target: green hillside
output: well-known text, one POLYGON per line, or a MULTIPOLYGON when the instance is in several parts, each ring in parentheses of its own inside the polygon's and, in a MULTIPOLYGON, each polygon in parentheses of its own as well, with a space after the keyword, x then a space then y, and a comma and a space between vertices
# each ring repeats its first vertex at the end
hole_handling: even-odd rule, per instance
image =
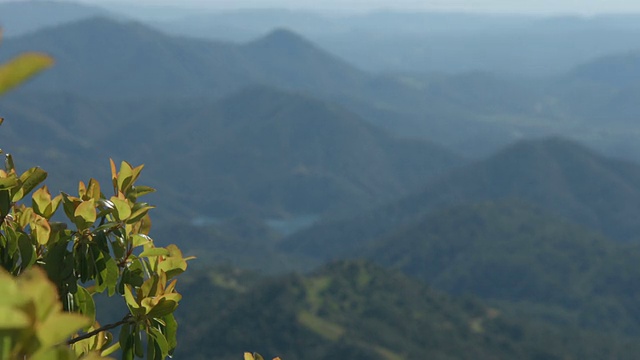
POLYGON ((635 287, 629 285, 640 281, 640 271, 635 265, 640 258, 640 247, 634 246, 618 245, 605 238, 574 225, 550 216, 539 209, 515 202, 458 206, 429 215, 414 223, 375 240, 371 248, 362 251, 363 256, 403 271, 451 294, 472 294, 488 300, 496 300, 523 313, 598 330, 636 333, 640 332, 640 324, 635 303, 638 295, 635 287))
MULTIPOLYGON (((180 289, 185 296, 181 306, 189 307, 190 311, 179 310, 180 324, 190 324, 182 333, 177 357, 195 359, 234 359, 244 350, 258 351, 268 356, 296 359, 382 359, 389 360, 423 358, 434 359, 597 359, 606 358, 631 359, 637 346, 622 339, 614 339, 603 335, 589 334, 570 328, 539 326, 504 316, 498 311, 472 299, 453 298, 434 291, 406 277, 363 262, 337 262, 329 265, 307 277, 287 276, 247 286, 228 271, 220 275, 210 273, 180 289), (207 309, 201 313, 192 309, 207 309)), ((238 273, 241 278, 248 279, 244 273, 238 273)))

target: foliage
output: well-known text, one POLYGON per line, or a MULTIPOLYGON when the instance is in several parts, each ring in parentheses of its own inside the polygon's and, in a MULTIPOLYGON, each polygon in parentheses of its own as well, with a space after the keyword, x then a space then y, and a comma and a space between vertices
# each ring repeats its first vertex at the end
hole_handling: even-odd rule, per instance
MULTIPOLYGON (((247 360, 264 360, 264 359, 260 354, 254 353, 253 354, 246 352, 244 355, 244 359, 247 360)), ((281 358, 277 357, 272 360, 281 360, 279 359, 281 358)))
MULTIPOLYGON (((153 192, 152 188, 135 185, 144 166, 134 167, 123 161, 118 169, 111 159, 111 179, 114 196, 106 197, 98 181, 94 179, 79 183, 77 196, 64 193, 52 197, 46 185, 36 189, 47 177, 47 172, 35 166, 19 175, 11 155, 6 154, 5 169, 0 171, 0 264, 4 270, 0 274, 0 286, 5 294, 0 305, 0 352, 4 358, 65 359, 79 358, 88 359, 107 355, 120 348, 125 359, 145 356, 150 359, 162 359, 173 353, 176 346, 177 323, 173 314, 182 296, 175 290, 177 276, 187 269, 187 260, 176 246, 156 247, 149 235, 151 223, 148 211, 154 207, 138 200, 141 196, 153 192), (92 296, 98 292, 123 298, 129 311, 120 322, 102 326, 96 320, 96 307, 92 296), (118 327, 120 331, 117 342, 108 330, 118 327), (65 216, 68 222, 60 222, 65 216)), ((51 58, 41 54, 31 53, 21 55, 0 67, 0 95, 51 64, 51 58)))
MULTIPOLYGON (((29 78, 47 68, 53 65, 53 59, 47 55, 40 53, 30 52, 21 54, 1 66, 0 67, 0 95, 15 87, 29 78)), ((0 28, 0 42, 2 39, 2 32, 0 28)))
POLYGON ((0 268, 0 288, 3 295, 0 306, 0 336, 3 340, 0 344, 0 358, 5 359, 16 358, 20 355, 29 354, 33 359, 56 358, 72 358, 74 353, 69 347, 59 344, 82 328, 91 325, 90 319, 79 314, 64 312, 61 305, 57 300, 57 289, 47 278, 46 274, 39 268, 35 267, 27 270, 16 278, 0 268))
POLYGON ((234 276, 227 268, 218 274, 191 269, 185 280, 197 275, 197 280, 183 283, 184 307, 207 309, 207 317, 195 311, 177 313, 179 320, 190 325, 184 334, 176 357, 192 359, 237 359, 238 349, 257 348, 264 354, 277 354, 286 359, 348 359, 352 360, 427 359, 635 359, 640 348, 635 337, 627 338, 618 334, 589 333, 575 327, 534 323, 489 306, 469 296, 455 297, 436 291, 413 279, 363 261, 344 261, 330 264, 306 276, 284 276, 256 281, 239 270, 234 276), (225 294, 211 299, 205 294, 225 294))

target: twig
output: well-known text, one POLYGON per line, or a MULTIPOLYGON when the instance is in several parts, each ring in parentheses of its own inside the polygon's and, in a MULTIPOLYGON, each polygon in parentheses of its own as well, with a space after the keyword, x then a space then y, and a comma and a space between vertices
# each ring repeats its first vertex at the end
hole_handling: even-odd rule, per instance
POLYGON ((87 339, 96 335, 101 332, 109 330, 115 328, 131 321, 132 317, 132 314, 127 314, 123 319, 115 323, 103 326, 97 329, 90 332, 67 341, 67 345, 71 345, 82 340, 87 339))

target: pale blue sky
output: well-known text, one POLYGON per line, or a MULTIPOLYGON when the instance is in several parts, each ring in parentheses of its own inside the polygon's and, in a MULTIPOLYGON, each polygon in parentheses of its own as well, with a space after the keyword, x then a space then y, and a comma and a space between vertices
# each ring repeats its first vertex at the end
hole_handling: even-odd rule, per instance
MULTIPOLYGON (((320 1, 302 0, 147 0, 133 0, 127 2, 138 4, 169 5, 185 7, 203 7, 220 9, 241 8, 256 8, 279 7, 303 9, 366 11, 377 9, 434 10, 454 10, 507 13, 575 13, 579 14, 620 13, 629 12, 640 13, 640 0, 394 0, 326 0, 320 1)), ((89 3, 93 3, 106 5, 126 1, 108 0, 80 0, 89 3)))

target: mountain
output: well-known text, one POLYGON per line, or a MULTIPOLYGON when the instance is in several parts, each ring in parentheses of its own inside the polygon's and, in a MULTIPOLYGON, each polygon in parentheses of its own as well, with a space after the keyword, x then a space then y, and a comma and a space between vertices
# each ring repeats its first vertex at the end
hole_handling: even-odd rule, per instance
POLYGON ((191 97, 220 99, 251 85, 273 86, 290 91, 303 91, 328 101, 339 103, 373 123, 397 134, 428 139, 444 144, 452 144, 470 154, 486 153, 520 136, 547 135, 563 130, 563 122, 550 120, 535 111, 541 87, 536 82, 475 72, 453 76, 432 76, 405 74, 369 74, 356 68, 289 30, 277 29, 253 41, 239 44, 174 37, 138 23, 99 18, 92 18, 43 30, 6 41, 1 52, 4 59, 21 51, 38 50, 50 53, 56 58, 57 65, 25 86, 25 90, 75 94, 85 98, 102 100, 111 99, 146 100, 159 97, 184 100, 191 97))
POLYGON ((102 8, 85 4, 75 2, 53 1, 40 1, 6 1, 0 2, 0 24, 3 30, 3 35, 9 37, 21 35, 39 30, 43 28, 55 26, 88 18, 99 16, 119 17, 102 8))
POLYGON ((146 163, 149 178, 160 180, 167 190, 181 189, 180 198, 208 216, 238 215, 249 212, 272 216, 282 215, 327 214, 370 206, 419 188, 430 179, 461 163, 461 159, 447 150, 425 141, 398 139, 370 125, 358 116, 343 108, 302 94, 278 91, 262 87, 247 89, 216 102, 205 101, 196 106, 193 102, 166 102, 155 106, 124 125, 119 132, 117 154, 132 161, 146 163), (206 196, 201 195, 206 188, 206 196))
POLYGON ((374 72, 395 71, 414 73, 454 73, 478 71, 547 76, 561 73, 578 64, 609 53, 627 51, 640 46, 637 14, 612 14, 587 16, 571 15, 542 16, 515 14, 487 14, 468 12, 415 11, 407 12, 388 10, 338 16, 280 9, 243 9, 211 13, 203 13, 153 24, 171 32, 195 37, 234 41, 249 39, 277 27, 287 27, 363 69, 374 72))
POLYGON ((27 35, 7 40, 3 45, 2 53, 7 57, 22 51, 36 50, 50 53, 56 60, 55 67, 29 83, 23 89, 80 94, 85 97, 104 99, 116 98, 125 99, 145 98, 159 96, 181 97, 204 94, 218 95, 223 91, 239 88, 249 81, 242 66, 243 60, 231 44, 173 38, 134 22, 124 22, 98 17, 46 29, 27 35))
POLYGON ((108 158, 146 164, 142 181, 158 189, 159 193, 149 198, 173 217, 194 216, 224 217, 237 215, 268 217, 339 214, 381 203, 419 188, 430 179, 463 162, 462 157, 428 141, 400 139, 374 127, 343 107, 299 93, 285 92, 263 87, 252 87, 220 100, 205 98, 125 101, 89 100, 72 95, 19 92, 1 100, 6 120, 0 136, 6 136, 3 147, 31 165, 39 165, 47 169, 71 169, 78 178, 57 180, 54 188, 100 174, 108 175, 108 158), (43 154, 60 156, 60 162, 43 154))
POLYGON ((569 76, 592 82, 619 88, 623 88, 631 86, 637 86, 637 81, 633 81, 640 76, 640 53, 636 50, 621 54, 617 53, 597 58, 591 61, 579 65, 569 72, 569 76))
POLYGON ((450 294, 471 294, 529 315, 601 331, 635 334, 640 331, 640 325, 635 303, 638 293, 630 284, 640 280, 640 272, 635 264, 640 260, 640 248, 636 245, 620 245, 584 228, 554 217, 537 208, 518 202, 501 202, 458 206, 428 215, 413 223, 391 232, 373 241, 370 247, 352 255, 365 257, 404 272, 450 294), (620 317, 611 317, 605 314, 617 313, 620 317))
POLYGON ((283 87, 307 90, 316 90, 321 89, 328 92, 343 92, 347 89, 356 87, 365 80, 368 75, 325 51, 290 30, 279 28, 258 39, 242 45, 240 49, 246 59, 260 59, 253 64, 258 70, 259 75, 265 83, 283 87))
POLYGON ((556 98, 558 111, 567 113, 591 127, 602 127, 600 131, 604 134, 612 133, 618 135, 614 138, 620 142, 622 136, 630 132, 637 133, 636 115, 640 109, 637 104, 640 97, 640 85, 636 80, 640 74, 640 52, 637 49, 623 53, 616 53, 601 57, 577 66, 571 71, 552 82, 546 92, 556 98))
POLYGON ((205 273, 179 289, 185 296, 177 313, 179 324, 190 324, 181 334, 176 356, 194 359, 233 359, 244 351, 257 351, 266 356, 301 359, 408 359, 417 358, 442 359, 562 359, 633 358, 634 343, 597 334, 592 335, 572 328, 539 326, 507 316, 471 298, 461 299, 442 294, 404 276, 367 263, 351 261, 332 263, 308 276, 286 276, 256 283, 248 277, 251 285, 245 285, 241 279, 248 279, 245 273, 205 273))
POLYGON ((576 143, 558 138, 521 141, 486 159, 455 170, 431 182, 422 192, 410 195, 401 200, 371 211, 346 219, 316 225, 292 235, 280 245, 283 250, 311 254, 320 258, 330 258, 354 251, 373 239, 417 219, 424 214, 439 208, 460 204, 503 199, 518 199, 538 206, 552 213, 583 225, 587 228, 601 232, 616 240, 632 242, 637 240, 640 229, 637 219, 640 213, 640 167, 635 164, 603 157, 576 143))
POLYGON ((92 137, 100 137, 102 129, 108 128, 114 117, 113 107, 98 101, 90 101, 63 94, 55 95, 31 94, 25 97, 14 94, 9 94, 0 100, 1 115, 5 120, 0 128, 0 140, 3 150, 13 156, 18 167, 18 171, 25 171, 28 167, 39 166, 49 172, 47 183, 54 194, 60 191, 70 192, 75 191, 79 180, 87 180, 91 177, 99 177, 101 173, 108 180, 109 158, 102 147, 97 147, 92 137))
POLYGON ((289 88, 314 89, 345 92, 358 86, 357 81, 364 76, 361 72, 323 51, 296 35, 285 30, 278 30, 252 42, 240 45, 236 44, 172 37, 135 22, 118 21, 105 18, 91 18, 76 22, 42 30, 35 33, 8 40, 3 46, 4 59, 21 51, 35 50, 47 52, 56 59, 56 66, 27 85, 25 89, 73 93, 95 98, 141 99, 159 96, 163 97, 184 98, 190 96, 220 97, 252 84, 269 84, 289 88))

